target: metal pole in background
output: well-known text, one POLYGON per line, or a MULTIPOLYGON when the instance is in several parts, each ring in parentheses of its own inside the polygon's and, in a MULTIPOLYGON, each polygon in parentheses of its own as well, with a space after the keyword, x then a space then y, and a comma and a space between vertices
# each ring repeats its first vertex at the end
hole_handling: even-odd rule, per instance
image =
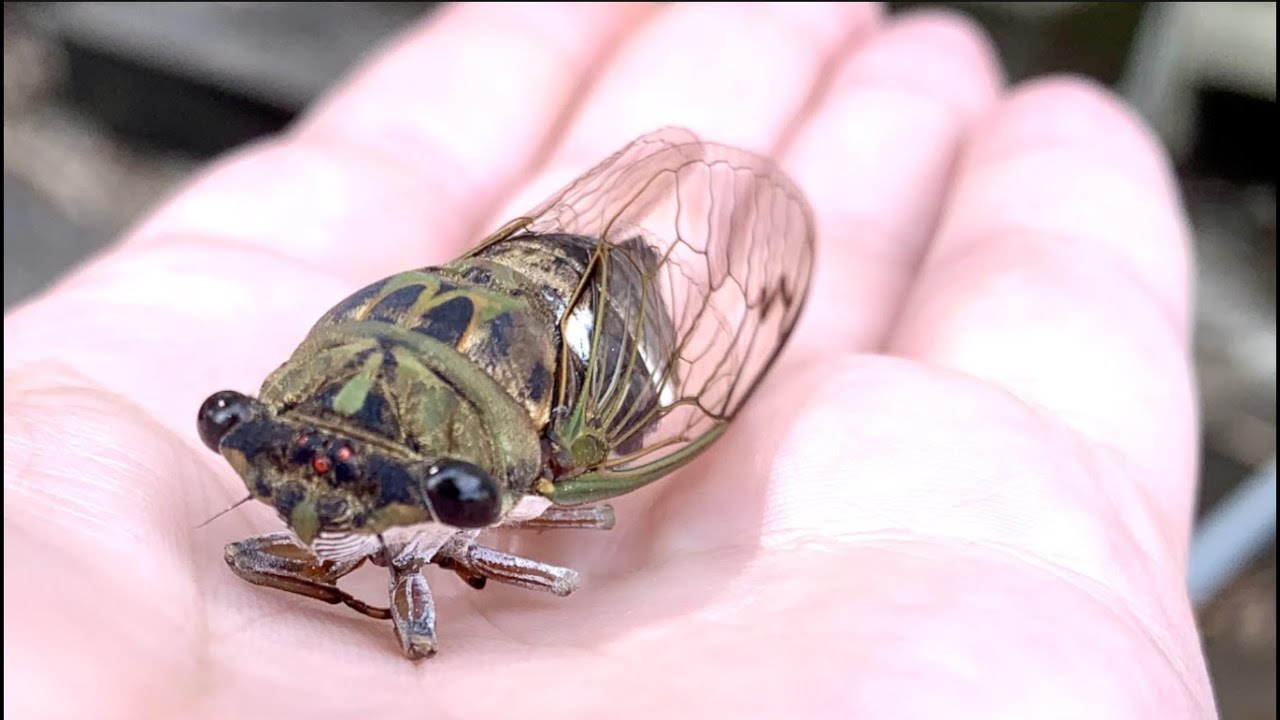
POLYGON ((1277 502, 1276 460, 1274 457, 1214 507, 1202 520, 1194 534, 1189 555, 1188 584, 1191 600, 1196 607, 1211 599, 1251 561, 1275 539, 1277 502))

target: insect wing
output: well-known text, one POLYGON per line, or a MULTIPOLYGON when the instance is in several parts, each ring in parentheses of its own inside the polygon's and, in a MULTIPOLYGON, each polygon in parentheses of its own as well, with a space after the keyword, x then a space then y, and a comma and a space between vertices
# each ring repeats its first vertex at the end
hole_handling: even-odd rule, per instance
POLYGON ((592 501, 627 492, 670 472, 706 447, 741 409, 773 363, 791 333, 807 295, 814 259, 814 226, 810 208, 796 185, 766 158, 739 149, 703 142, 687 130, 668 128, 640 137, 530 213, 524 231, 537 234, 563 233, 599 239, 588 273, 561 326, 569 351, 560 373, 560 396, 569 411, 555 426, 563 443, 570 447, 584 438, 602 441, 606 455, 595 459, 592 466, 555 483, 552 499, 567 503, 592 501))

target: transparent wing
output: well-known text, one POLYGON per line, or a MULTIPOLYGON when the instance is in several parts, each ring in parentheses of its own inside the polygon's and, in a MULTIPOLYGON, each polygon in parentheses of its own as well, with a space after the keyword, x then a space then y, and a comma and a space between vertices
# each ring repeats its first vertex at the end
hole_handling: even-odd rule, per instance
POLYGON ((586 440, 579 458, 591 458, 593 442, 599 441, 607 453, 594 457, 589 470, 597 480, 607 481, 611 473, 650 481, 694 455, 737 414, 770 367, 792 331, 808 291, 814 259, 814 229, 811 210, 796 185, 768 159, 748 152, 701 141, 687 130, 668 128, 640 137, 551 198, 526 218, 521 232, 537 235, 568 235, 594 239, 592 257, 576 294, 569 298, 561 329, 568 349, 560 373, 560 397, 567 410, 555 427, 566 446, 586 440))

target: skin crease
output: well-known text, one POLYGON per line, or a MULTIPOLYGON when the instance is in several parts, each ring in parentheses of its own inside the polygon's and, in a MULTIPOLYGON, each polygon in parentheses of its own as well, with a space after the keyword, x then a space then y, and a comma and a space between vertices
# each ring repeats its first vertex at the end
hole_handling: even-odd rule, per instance
MULTIPOLYGON (((5 710, 23 718, 566 717, 1212 718, 1216 712, 1183 581, 1197 461, 1196 410, 1188 358, 1189 258, 1187 227, 1159 144, 1113 97, 1083 81, 1052 77, 1005 89, 990 44, 965 20, 931 13, 889 20, 873 5, 451 6, 373 57, 285 134, 217 161, 104 253, 5 318, 4 454, 5 710), (813 295, 791 347, 733 430, 692 466, 618 502, 616 530, 517 538, 504 547, 581 570, 585 588, 565 600, 494 585, 479 593, 433 570, 442 654, 416 666, 400 656, 388 623, 239 581, 222 563, 223 544, 280 526, 266 508, 247 506, 198 531, 193 528, 244 493, 232 470, 199 443, 193 418, 202 399, 224 386, 252 393, 326 308, 378 276, 447 259, 633 137, 664 124, 683 124, 706 138, 775 153, 814 203, 820 243, 813 295)), ((343 587, 384 604, 386 574, 367 567, 343 587)))

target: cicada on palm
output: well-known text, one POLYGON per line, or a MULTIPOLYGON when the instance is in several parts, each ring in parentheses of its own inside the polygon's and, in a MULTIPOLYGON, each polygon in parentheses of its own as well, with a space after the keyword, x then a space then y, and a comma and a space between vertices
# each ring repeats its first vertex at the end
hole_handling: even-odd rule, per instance
POLYGON ((452 570, 476 589, 491 580, 567 596, 580 585, 577 572, 499 551, 480 542, 488 529, 611 529, 615 519, 608 499, 639 489, 680 468, 713 444, 753 394, 786 343, 807 297, 814 257, 813 215, 797 186, 766 157, 701 140, 686 130, 667 128, 639 138, 453 262, 385 277, 343 300, 323 316, 288 360, 265 380, 256 398, 228 390, 209 396, 198 412, 198 435, 236 470, 251 496, 276 510, 286 529, 227 545, 226 560, 235 574, 252 583, 351 607, 374 618, 391 619, 404 654, 415 659, 433 655, 437 647, 434 603, 423 570, 429 563, 452 570), (389 608, 370 606, 337 587, 337 581, 368 560, 392 574, 389 608))

